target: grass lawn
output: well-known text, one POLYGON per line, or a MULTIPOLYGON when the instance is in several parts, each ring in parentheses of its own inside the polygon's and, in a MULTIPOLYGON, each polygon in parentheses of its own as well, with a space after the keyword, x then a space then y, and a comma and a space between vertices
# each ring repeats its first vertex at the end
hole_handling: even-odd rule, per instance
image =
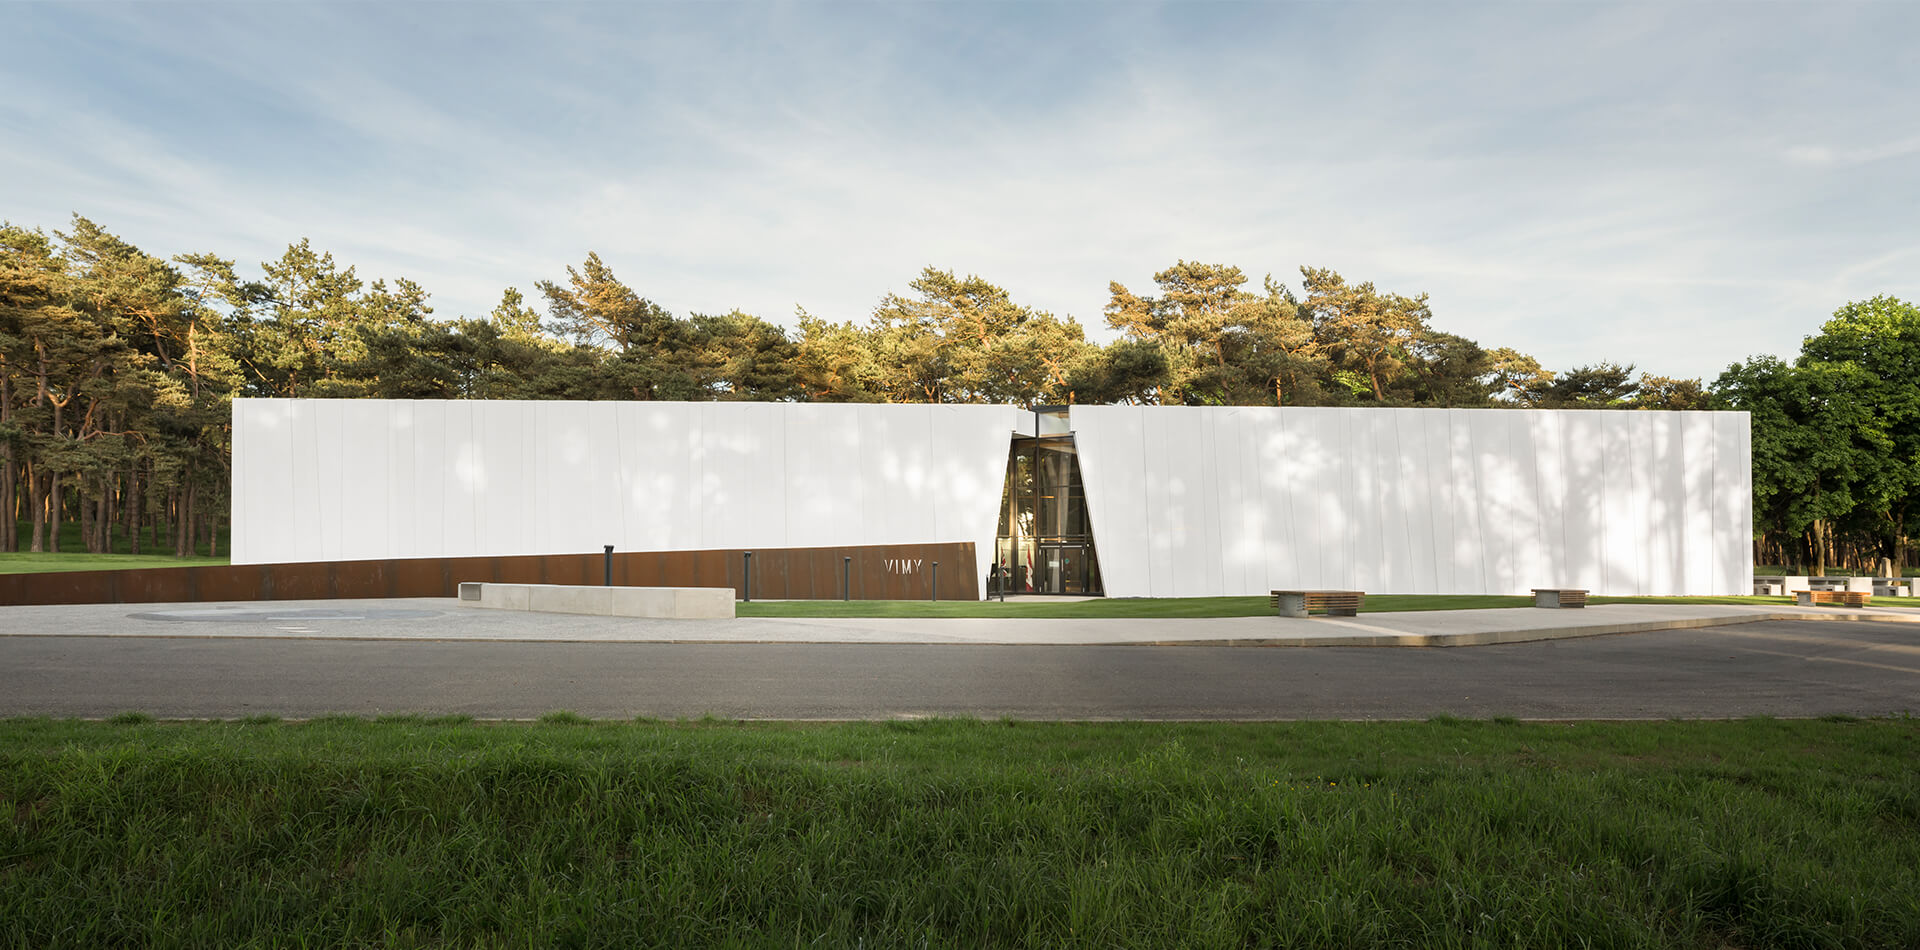
POLYGON ((119 570, 123 569, 212 565, 223 565, 230 562, 226 556, 216 558, 203 556, 176 558, 170 555, 91 554, 85 553, 83 545, 78 553, 16 553, 0 552, 0 573, 41 573, 65 571, 119 570))
POLYGON ((26 553, 31 539, 31 522, 23 520, 16 523, 16 534, 22 551, 18 553, 0 553, 0 573, 32 573, 62 571, 77 571, 226 564, 230 541, 230 529, 223 526, 219 532, 219 557, 206 556, 210 545, 203 539, 197 544, 197 555, 185 558, 173 558, 171 539, 156 548, 148 543, 147 534, 142 534, 143 552, 156 552, 132 556, 130 541, 117 525, 113 534, 113 553, 89 554, 81 537, 79 524, 71 520, 61 525, 60 553, 26 553))
MULTIPOLYGON (((1265 596, 1246 597, 1156 598, 1106 598, 1075 602, 1018 601, 1013 602, 925 601, 758 601, 736 604, 737 614, 744 617, 949 617, 1026 618, 1210 617, 1272 616, 1265 596)), ((1384 612, 1516 607, 1530 607, 1534 599, 1526 596, 1476 595, 1367 595, 1361 612, 1384 612)), ((1676 603, 1785 605, 1793 603, 1790 597, 1729 596, 1725 597, 1595 597, 1590 603, 1676 603)))
POLYGON ((560 713, 534 725, 414 719, 223 723, 0 721, 0 946, 1085 946, 1446 946, 1913 947, 1920 944, 1920 729, 1916 720, 1587 723, 1046 724, 939 721, 853 724, 589 723, 560 713))

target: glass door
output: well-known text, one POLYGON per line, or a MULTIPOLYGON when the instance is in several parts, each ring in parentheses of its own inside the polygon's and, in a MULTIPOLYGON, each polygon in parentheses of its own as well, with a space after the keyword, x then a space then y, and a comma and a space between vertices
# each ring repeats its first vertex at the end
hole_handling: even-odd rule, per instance
POLYGON ((1004 584, 1006 593, 1100 595, 1102 590, 1075 448, 1070 434, 1037 438, 1014 438, 1009 460, 994 565, 989 566, 987 590, 997 591, 996 583, 1004 584))

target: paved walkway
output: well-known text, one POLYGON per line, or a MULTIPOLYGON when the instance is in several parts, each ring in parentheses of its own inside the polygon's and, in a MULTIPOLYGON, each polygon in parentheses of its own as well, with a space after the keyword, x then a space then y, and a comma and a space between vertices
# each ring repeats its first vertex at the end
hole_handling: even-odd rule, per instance
POLYGON ((1920 607, 1818 608, 1697 605, 1606 605, 1570 610, 1519 608, 1362 614, 1353 618, 1152 618, 1136 619, 740 618, 728 620, 653 620, 474 609, 451 599, 391 599, 218 604, 86 605, 0 608, 0 636, 231 638, 549 642, 1080 645, 1410 646, 1472 646, 1716 626, 1773 620, 1920 623, 1920 607))

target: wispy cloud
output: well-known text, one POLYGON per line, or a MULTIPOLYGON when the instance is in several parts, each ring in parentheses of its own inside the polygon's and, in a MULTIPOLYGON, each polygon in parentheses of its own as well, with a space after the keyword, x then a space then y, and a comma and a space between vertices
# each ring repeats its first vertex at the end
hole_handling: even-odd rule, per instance
POLYGON ((1874 146, 1855 148, 1847 148, 1822 145, 1799 145, 1788 148, 1784 154, 1785 159, 1793 164, 1817 166, 1850 166, 1920 155, 1920 134, 1903 139, 1874 146))

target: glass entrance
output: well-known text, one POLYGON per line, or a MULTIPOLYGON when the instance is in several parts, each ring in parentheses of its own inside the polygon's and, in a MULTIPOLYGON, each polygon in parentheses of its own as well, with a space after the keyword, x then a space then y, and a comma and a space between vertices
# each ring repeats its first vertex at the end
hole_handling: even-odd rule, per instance
POLYGON ((1098 595, 1103 593, 1073 438, 1068 434, 1035 438, 1015 437, 1009 459, 995 554, 997 563, 990 567, 988 591, 996 591, 995 579, 1004 584, 1007 593, 1098 595))

